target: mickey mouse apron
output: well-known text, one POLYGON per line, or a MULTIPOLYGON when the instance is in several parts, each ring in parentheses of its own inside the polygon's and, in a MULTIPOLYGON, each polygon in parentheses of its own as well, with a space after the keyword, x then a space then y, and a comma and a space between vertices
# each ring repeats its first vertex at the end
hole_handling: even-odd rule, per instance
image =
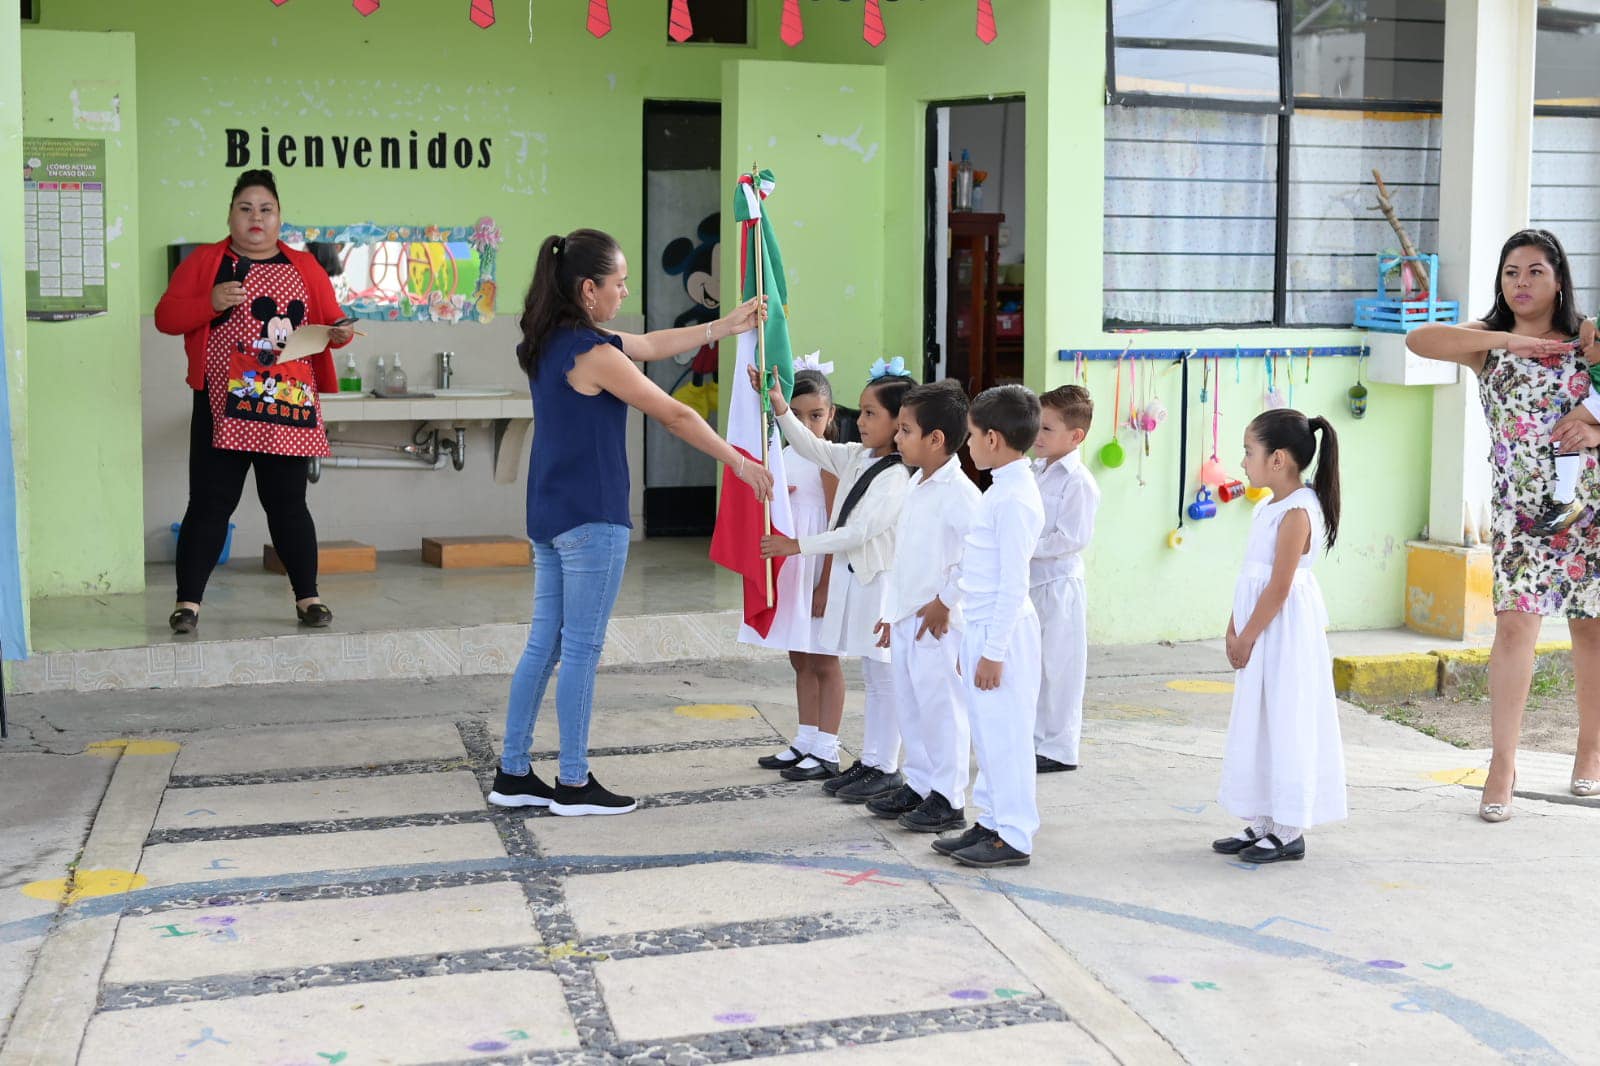
POLYGON ((243 281, 246 300, 214 321, 208 340, 206 383, 213 419, 213 446, 220 449, 287 456, 331 456, 309 359, 273 362, 294 329, 304 323, 309 302, 301 275, 282 254, 271 260, 257 261, 226 255, 219 270, 218 283, 232 280, 243 281))

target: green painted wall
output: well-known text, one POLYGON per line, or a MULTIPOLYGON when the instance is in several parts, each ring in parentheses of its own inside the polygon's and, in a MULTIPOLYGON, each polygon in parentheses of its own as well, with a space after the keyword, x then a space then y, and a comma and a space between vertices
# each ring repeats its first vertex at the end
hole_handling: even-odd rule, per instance
MULTIPOLYGON (((886 269, 882 222, 885 212, 884 69, 876 66, 744 61, 725 64, 723 82, 723 174, 747 171, 753 163, 773 172, 776 184, 769 201, 787 277, 790 338, 796 356, 820 349, 823 361, 833 361, 838 400, 853 406, 871 364, 882 355, 884 293, 886 269)), ((724 204, 724 302, 731 307, 740 294, 736 252, 740 237, 733 216, 731 183, 724 204)), ((736 344, 723 344, 721 381, 748 388, 733 377, 736 344)), ((732 390, 723 388, 723 411, 732 390)))
MULTIPOLYGON (((4 291, 4 318, 0 325, 11 422, 10 471, 15 480, 17 536, 24 617, 28 609, 28 485, 26 340, 24 290, 24 248, 21 225, 9 221, 22 219, 23 195, 19 181, 0 182, 0 219, 9 220, 0 227, 0 284, 4 291)), ((23 164, 22 143, 23 125, 22 98, 21 26, 0 18, 0 174, 19 175, 23 164)))
MULTIPOLYGON (((613 33, 597 41, 583 30, 583 5, 536 5, 532 43, 522 11, 502 3, 498 25, 479 31, 460 10, 426 0, 390 0, 364 20, 343 3, 235 4, 188 0, 109 6, 96 0, 54 0, 42 8, 47 28, 132 31, 140 70, 140 309, 148 313, 165 284, 165 244, 221 236, 232 173, 225 168, 227 126, 292 134, 490 136, 495 141, 491 167, 435 171, 278 168, 287 216, 301 221, 467 222, 488 213, 502 224, 500 311, 516 308, 540 236, 582 224, 610 229, 635 256, 642 234, 642 100, 718 100, 733 85, 724 120, 740 142, 725 147, 727 167, 771 166, 782 182, 772 210, 783 222, 798 351, 819 347, 841 367, 841 391, 849 396, 862 365, 881 355, 921 352, 924 131, 927 102, 1021 94, 1027 101, 1028 382, 1042 388, 1071 380, 1072 368, 1054 358, 1060 348, 1122 346, 1101 332, 1104 4, 1075 0, 1032 0, 998 5, 999 38, 986 47, 973 34, 973 4, 964 1, 885 4, 886 42, 876 50, 862 43, 860 4, 803 4, 807 40, 792 51, 778 41, 779 3, 756 4, 750 47, 673 46, 664 41, 665 3, 612 4, 613 33), (777 60, 841 65, 788 72, 777 60), (850 137, 855 149, 811 136, 850 137)), ((1128 467, 1101 476, 1106 502, 1090 562, 1091 638, 1108 642, 1214 635, 1221 630, 1246 518, 1237 508, 1192 535, 1184 553, 1165 548, 1177 491, 1175 431, 1167 426, 1154 438, 1143 489, 1128 467)), ((1419 532, 1425 512, 1430 406, 1423 391, 1374 386, 1370 417, 1356 425, 1340 414, 1353 367, 1319 362, 1310 388, 1297 387, 1296 403, 1330 413, 1346 432, 1347 476, 1348 530, 1323 576, 1336 626, 1396 625, 1402 617, 1403 541, 1419 532)), ((1359 334, 1340 331, 1222 331, 1139 335, 1140 346, 1359 343, 1359 334)), ((1230 393, 1221 455, 1234 467, 1244 418, 1258 407, 1248 388, 1230 393)), ((1104 410, 1110 407, 1111 369, 1098 364, 1088 380, 1104 410)), ((183 365, 173 344, 173 385, 183 365)), ((637 294, 624 313, 641 312, 637 294)))
POLYGON ((24 128, 28 136, 104 139, 107 164, 106 216, 109 314, 72 322, 28 322, 28 414, 27 478, 30 484, 30 588, 34 597, 143 589, 142 439, 140 393, 140 227, 134 41, 123 33, 70 33, 30 29, 23 32, 24 128), (90 101, 121 96, 120 131, 101 130, 75 116, 71 94, 76 87, 83 93, 83 109, 99 109, 90 101))

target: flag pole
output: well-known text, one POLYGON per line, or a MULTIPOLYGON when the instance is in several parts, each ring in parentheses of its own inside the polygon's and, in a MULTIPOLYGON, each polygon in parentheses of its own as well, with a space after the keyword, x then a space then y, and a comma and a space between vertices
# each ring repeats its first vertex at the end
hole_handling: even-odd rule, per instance
MULTIPOLYGON (((765 222, 763 209, 758 213, 754 233, 755 238, 754 267, 756 279, 756 297, 758 302, 757 339, 758 376, 761 383, 761 464, 767 468, 769 461, 768 449, 771 429, 768 418, 770 407, 767 379, 767 365, 765 355, 765 323, 759 314, 764 294, 764 270, 762 261, 763 231, 765 222)), ((773 562, 771 558, 764 558, 765 585, 765 602, 768 609, 775 605, 773 562)), ((770 498, 763 503, 764 519, 764 534, 770 536, 772 532, 772 505, 770 498)), ((759 206, 759 168, 753 163, 751 172, 752 190, 759 206)))

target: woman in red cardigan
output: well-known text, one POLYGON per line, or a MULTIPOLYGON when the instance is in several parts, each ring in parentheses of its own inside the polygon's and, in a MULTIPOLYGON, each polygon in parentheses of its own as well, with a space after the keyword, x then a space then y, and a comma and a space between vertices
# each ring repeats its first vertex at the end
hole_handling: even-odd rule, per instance
MULTIPOLYGON (((278 242, 281 221, 274 177, 267 169, 241 173, 232 192, 228 238, 195 251, 179 265, 155 311, 155 326, 166 334, 182 334, 188 358, 187 384, 194 390, 189 465, 189 501, 176 548, 177 603, 169 622, 175 633, 194 633, 206 584, 224 545, 228 522, 240 500, 246 475, 252 467, 274 547, 290 578, 300 623, 318 628, 330 624, 333 612, 318 598, 316 532, 306 501, 308 457, 331 455, 317 394, 337 391, 337 375, 329 349, 300 360, 276 363, 273 356, 301 324, 333 324, 343 317, 329 277, 312 256, 278 242)), ((354 331, 335 327, 330 336, 332 348, 347 344, 354 331)))

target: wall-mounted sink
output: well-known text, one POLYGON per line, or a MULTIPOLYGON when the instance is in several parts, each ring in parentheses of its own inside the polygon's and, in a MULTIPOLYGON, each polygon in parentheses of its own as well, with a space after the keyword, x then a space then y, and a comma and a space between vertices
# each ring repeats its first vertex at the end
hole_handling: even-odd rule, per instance
POLYGON ((427 390, 436 398, 454 398, 458 399, 479 398, 495 398, 509 396, 515 394, 511 389, 487 387, 450 387, 427 390))

